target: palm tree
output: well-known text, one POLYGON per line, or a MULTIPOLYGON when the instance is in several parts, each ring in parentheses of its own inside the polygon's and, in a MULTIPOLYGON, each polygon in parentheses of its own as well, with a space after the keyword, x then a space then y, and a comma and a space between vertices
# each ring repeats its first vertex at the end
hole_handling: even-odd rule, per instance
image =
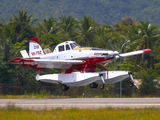
MULTIPOLYGON (((149 49, 147 48, 153 49, 154 44, 157 40, 159 37, 159 31, 157 26, 152 26, 149 21, 145 22, 140 22, 139 24, 133 25, 131 27, 129 33, 128 31, 128 36, 131 41, 130 47, 130 51, 132 50, 149 49)), ((155 55, 151 53, 147 54, 143 54, 142 56, 140 55, 133 59, 134 58, 128 58, 126 59, 130 59, 130 63, 132 60, 132 63, 136 65, 138 69, 140 68, 144 70, 146 70, 148 67, 153 68, 154 65, 153 65, 155 62, 153 56, 155 55)))
POLYGON ((99 25, 95 23, 94 19, 90 20, 92 19, 90 18, 85 15, 84 16, 82 20, 81 17, 79 23, 80 23, 79 27, 79 31, 77 31, 78 33, 78 37, 77 35, 78 41, 78 42, 85 46, 89 46, 93 45, 94 41, 93 42, 96 33, 95 30, 96 26, 97 26, 99 25))
POLYGON ((60 19, 60 25, 63 29, 64 31, 68 32, 73 29, 74 29, 74 27, 77 22, 78 21, 74 20, 76 19, 71 16, 65 17, 67 16, 63 16, 59 17, 60 19))
MULTIPOLYGON (((146 22, 140 22, 140 24, 138 26, 139 30, 138 33, 139 39, 135 41, 137 41, 137 45, 136 49, 148 49, 146 48, 154 49, 154 45, 157 40, 159 37, 159 30, 157 26, 152 26, 150 22, 148 21, 146 22)), ((141 64, 145 63, 142 61, 147 60, 148 60, 147 66, 150 68, 154 68, 154 62, 155 64, 154 58, 154 54, 153 53, 147 54, 146 54, 142 56, 142 60, 141 64)), ((142 65, 145 66, 147 65, 142 65)))
MULTIPOLYGON (((30 19, 34 16, 33 15, 32 13, 29 17, 27 14, 29 12, 25 11, 22 10, 21 12, 19 9, 19 14, 18 18, 17 16, 13 14, 13 18, 11 18, 8 24, 11 25, 12 29, 14 29, 16 33, 17 34, 21 34, 21 36, 18 40, 18 42, 20 42, 26 38, 28 39, 35 36, 35 31, 32 29, 35 27, 32 25, 38 21, 40 20, 38 19, 33 19, 35 20, 30 19)), ((15 44, 17 41, 14 41, 15 44)), ((18 35, 17 36, 18 38, 18 35)))
POLYGON ((96 31, 95 38, 94 38, 96 43, 98 44, 96 45, 103 47, 101 48, 106 48, 111 49, 111 48, 108 41, 109 39, 113 39, 111 37, 114 31, 113 27, 109 25, 103 25, 102 27, 100 26, 96 28, 96 31))
POLYGON ((141 23, 137 26, 138 28, 138 37, 139 37, 138 41, 137 41, 139 45, 138 45, 136 49, 144 49, 148 48, 152 49, 151 48, 159 36, 159 30, 157 26, 152 26, 150 22, 148 21, 146 22, 139 22, 141 23))
POLYGON ((47 20, 48 19, 43 19, 41 23, 40 22, 38 23, 39 29, 38 27, 39 31, 38 29, 40 35, 38 36, 51 33, 56 34, 57 30, 57 26, 56 28, 57 24, 57 19, 51 17, 47 20))
POLYGON ((0 47, 1 45, 0 50, 0 54, 2 55, 0 55, 3 59, 4 61, 8 61, 9 59, 13 48, 12 47, 12 42, 14 35, 14 31, 12 29, 11 30, 9 26, 5 26, 5 28, 4 26, 0 35, 0 47))
POLYGON ((60 18, 59 16, 60 22, 59 21, 59 26, 61 29, 61 35, 62 39, 63 39, 66 40, 64 39, 74 40, 76 36, 76 32, 74 31, 76 31, 77 23, 76 19, 71 16, 65 17, 67 16, 61 16, 60 18))
POLYGON ((23 11, 22 9, 22 11, 18 10, 19 12, 19 16, 18 17, 14 14, 11 15, 15 16, 9 20, 11 21, 8 23, 13 23, 22 22, 26 22, 30 24, 33 24, 37 22, 38 21, 40 20, 38 19, 36 19, 32 20, 32 18, 34 14, 32 14, 28 16, 27 14, 28 12, 27 11, 23 11))
POLYGON ((128 33, 129 33, 132 26, 136 24, 135 20, 134 19, 130 17, 125 17, 127 18, 122 18, 122 19, 121 23, 115 22, 117 23, 113 23, 115 24, 113 25, 116 32, 118 32, 127 37, 128 37, 128 33))

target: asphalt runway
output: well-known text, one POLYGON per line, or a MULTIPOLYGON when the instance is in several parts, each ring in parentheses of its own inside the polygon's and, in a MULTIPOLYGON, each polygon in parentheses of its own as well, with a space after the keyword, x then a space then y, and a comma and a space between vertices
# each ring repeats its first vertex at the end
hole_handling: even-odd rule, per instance
POLYGON ((114 108, 148 108, 152 107, 156 108, 160 108, 160 98, 65 98, 61 99, 0 99, 0 108, 17 107, 19 107, 25 109, 39 109, 37 110, 44 109, 54 109, 58 108, 65 109, 75 108, 82 109, 101 109, 109 107, 114 108))

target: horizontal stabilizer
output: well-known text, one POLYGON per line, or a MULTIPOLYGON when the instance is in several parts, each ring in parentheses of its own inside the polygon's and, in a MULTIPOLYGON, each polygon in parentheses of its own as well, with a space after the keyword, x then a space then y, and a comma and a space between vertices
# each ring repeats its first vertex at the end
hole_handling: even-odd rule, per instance
POLYGON ((23 58, 29 58, 29 56, 26 50, 21 50, 20 52, 23 58))

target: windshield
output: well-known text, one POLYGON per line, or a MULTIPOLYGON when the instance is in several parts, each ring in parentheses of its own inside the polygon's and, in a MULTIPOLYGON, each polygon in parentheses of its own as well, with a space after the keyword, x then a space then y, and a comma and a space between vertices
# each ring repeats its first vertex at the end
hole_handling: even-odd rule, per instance
POLYGON ((72 43, 76 46, 81 46, 76 43, 72 43))
POLYGON ((73 49, 79 46, 81 46, 76 43, 70 43, 71 48, 73 49))

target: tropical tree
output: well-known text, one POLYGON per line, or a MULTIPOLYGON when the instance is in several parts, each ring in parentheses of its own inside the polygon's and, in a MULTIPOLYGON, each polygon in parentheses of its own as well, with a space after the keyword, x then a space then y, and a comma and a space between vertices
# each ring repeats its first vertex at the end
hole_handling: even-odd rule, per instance
POLYGON ((12 41, 14 38, 15 34, 14 30, 11 29, 11 27, 5 24, 1 23, 0 32, 1 30, 0 35, 0 79, 1 77, 0 82, 1 84, 8 83, 8 84, 12 83, 11 74, 12 72, 10 70, 10 65, 6 63, 10 60, 10 58, 13 54, 13 46, 12 41))
POLYGON ((113 38, 111 38, 113 31, 114 33, 114 30, 112 26, 108 25, 103 25, 102 27, 100 26, 96 28, 96 32, 95 36, 94 40, 95 38, 95 43, 98 43, 96 45, 103 47, 101 48, 106 48, 111 49, 111 48, 108 41, 108 40, 113 38))
POLYGON ((79 24, 79 28, 77 32, 78 34, 77 39, 79 40, 76 40, 80 43, 82 44, 80 45, 86 46, 90 46, 94 45, 94 40, 93 42, 96 33, 95 30, 95 29, 98 24, 96 23, 95 23, 94 19, 92 19, 88 17, 85 15, 84 16, 82 20, 80 17, 79 24))
MULTIPOLYGON (((150 22, 148 21, 146 22, 140 22, 140 23, 137 27, 139 28, 138 35, 139 39, 135 40, 136 45, 136 47, 137 45, 136 50, 141 49, 148 49, 146 48, 154 49, 154 47, 153 47, 155 43, 159 38, 159 28, 156 26, 152 26, 150 22)), ((144 60, 148 60, 148 64, 147 65, 149 68, 153 68, 154 67, 154 63, 155 63, 153 56, 154 58, 154 54, 152 52, 151 54, 147 54, 143 55, 141 59, 138 61, 141 61, 141 63, 143 66, 144 68, 146 65, 143 65, 144 61, 144 60)))
POLYGON ((33 15, 32 13, 29 17, 27 14, 29 12, 25 11, 22 10, 21 12, 19 9, 19 14, 18 18, 15 14, 13 14, 13 18, 11 18, 8 24, 11 25, 12 25, 12 29, 14 29, 16 33, 17 34, 18 34, 17 36, 18 40, 17 38, 17 41, 14 41, 12 42, 16 43, 18 41, 18 42, 20 42, 26 38, 28 38, 28 39, 35 36, 35 31, 32 29, 35 27, 32 25, 38 21, 40 20, 38 19, 33 19, 35 20, 30 19, 34 16, 33 15), (21 34, 21 35, 18 39, 18 37, 19 34, 21 34))
POLYGON ((119 23, 117 22, 115 22, 113 26, 114 26, 115 31, 118 32, 123 35, 127 37, 128 38, 129 38, 128 34, 130 31, 132 26, 136 24, 135 20, 131 17, 126 17, 121 19, 123 20, 119 23))
POLYGON ((136 42, 139 43, 139 44, 136 49, 141 49, 139 48, 144 49, 150 48, 151 49, 153 45, 159 36, 159 28, 156 26, 152 26, 150 22, 149 21, 145 22, 142 22, 142 20, 138 26, 137 26, 139 29, 138 33, 139 39, 140 40, 136 42))
POLYGON ((57 28, 57 19, 55 18, 50 17, 49 19, 43 19, 41 23, 40 21, 38 24, 39 28, 38 26, 38 33, 37 37, 39 37, 45 34, 54 33, 52 34, 57 34, 58 29, 57 28))
POLYGON ((67 16, 62 16, 58 18, 60 19, 60 20, 59 24, 58 24, 61 29, 61 35, 60 35, 62 39, 67 40, 75 40, 76 34, 77 36, 76 31, 77 23, 78 23, 75 18, 74 18, 71 16, 65 17, 67 16))
POLYGON ((28 15, 28 11, 25 11, 21 10, 23 11, 18 10, 19 12, 19 16, 18 17, 14 14, 11 15, 15 16, 9 20, 11 21, 8 23, 13 23, 22 22, 20 23, 25 22, 26 22, 30 24, 33 24, 39 21, 39 19, 36 19, 32 20, 32 18, 34 14, 29 15, 28 17, 27 13, 28 15))
POLYGON ((147 69, 147 71, 144 71, 141 73, 142 77, 141 75, 142 80, 142 84, 141 84, 140 88, 142 91, 143 95, 148 95, 153 94, 153 90, 156 89, 157 82, 153 80, 156 79, 157 75, 156 71, 152 69, 147 69))

